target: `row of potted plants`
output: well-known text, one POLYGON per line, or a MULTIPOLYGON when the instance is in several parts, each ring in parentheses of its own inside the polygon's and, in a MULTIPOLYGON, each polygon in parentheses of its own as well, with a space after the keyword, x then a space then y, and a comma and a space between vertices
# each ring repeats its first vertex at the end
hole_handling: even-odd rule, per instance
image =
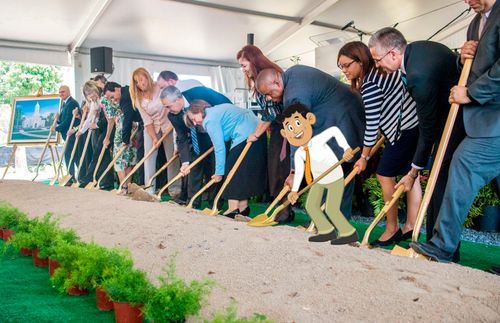
MULTIPOLYGON (((159 278, 159 286, 155 287, 147 278, 145 273, 134 268, 131 256, 127 250, 115 248, 107 249, 93 242, 87 243, 80 240, 73 230, 60 228, 58 221, 51 213, 39 218, 30 219, 20 211, 8 205, 0 205, 0 235, 5 241, 2 251, 3 256, 19 254, 26 256, 32 255, 35 266, 48 266, 52 285, 61 293, 72 295, 84 295, 95 289, 96 297, 96 306, 103 311, 114 310, 116 322, 142 322, 143 316, 153 322, 184 322, 187 316, 198 314, 204 300, 214 286, 214 282, 207 280, 195 280, 188 284, 176 275, 174 258, 170 261, 159 278)), ((269 322, 264 316, 257 314, 250 318, 236 319, 234 311, 228 311, 224 317, 230 322, 269 322)), ((212 319, 202 320, 206 322, 220 322, 221 313, 217 313, 212 319)))

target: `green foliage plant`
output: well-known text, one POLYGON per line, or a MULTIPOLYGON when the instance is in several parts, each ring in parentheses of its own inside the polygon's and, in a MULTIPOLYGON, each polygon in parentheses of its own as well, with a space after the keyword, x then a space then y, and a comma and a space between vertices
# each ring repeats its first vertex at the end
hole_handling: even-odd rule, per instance
POLYGON ((164 275, 159 277, 160 285, 153 293, 151 297, 145 306, 144 311, 146 318, 157 323, 176 322, 184 322, 189 315, 195 315, 199 313, 204 299, 210 292, 214 284, 211 280, 200 280, 202 281, 194 280, 189 284, 176 275, 176 270, 174 258, 172 258, 170 262, 163 270, 164 275))
POLYGON ((152 284, 147 279, 145 273, 127 266, 120 266, 113 268, 108 277, 102 281, 102 286, 112 300, 116 302, 127 302, 134 306, 144 304, 147 302, 151 295, 153 288, 152 284))
POLYGON ((20 224, 25 224, 28 219, 26 215, 17 209, 7 204, 3 203, 0 206, 0 228, 6 228, 15 231, 20 224))
POLYGON ((470 228, 474 226, 474 220, 480 217, 484 214, 484 209, 489 206, 500 206, 500 199, 497 193, 493 187, 491 183, 485 186, 480 190, 473 203, 466 218, 464 225, 465 227, 470 228))
POLYGON ((219 311, 213 314, 213 316, 209 319, 205 319, 203 323, 273 323, 266 316, 258 313, 256 313, 251 317, 246 317, 238 318, 237 311, 234 304, 232 304, 223 312, 219 311))

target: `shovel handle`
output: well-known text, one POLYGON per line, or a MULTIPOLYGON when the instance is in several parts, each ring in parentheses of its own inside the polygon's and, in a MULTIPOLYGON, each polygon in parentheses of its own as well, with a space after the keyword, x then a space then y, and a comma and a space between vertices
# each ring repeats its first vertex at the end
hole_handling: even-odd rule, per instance
POLYGON ((212 211, 213 212, 217 210, 217 205, 225 189, 231 180, 236 171, 250 148, 252 144, 252 142, 247 142, 239 157, 238 158, 230 171, 227 176, 226 179, 222 185, 214 200, 214 204, 212 211))
MULTIPOLYGON (((206 151, 201 155, 187 167, 187 170, 191 170, 193 168, 199 163, 215 149, 212 147, 206 151)), ((183 173, 178 173, 173 179, 163 186, 157 195, 157 196, 161 201, 161 196, 164 191, 176 181, 181 178, 183 177, 183 173)))
POLYGON ((179 156, 178 154, 174 154, 161 168, 160 167, 157 171, 149 180, 145 186, 144 188, 148 188, 152 186, 152 183, 155 178, 169 166, 171 165, 171 163, 175 161, 179 156))
POLYGON ((216 182, 214 181, 216 180, 212 179, 204 185, 199 191, 194 194, 189 203, 186 207, 188 208, 192 208, 192 206, 195 200, 204 192, 216 182))
POLYGON ((121 192, 123 184, 135 173, 150 156, 157 150, 159 146, 166 138, 172 131, 174 129, 170 126, 161 137, 158 141, 158 145, 153 145, 146 155, 139 161, 131 171, 124 179, 120 184, 118 188, 117 192, 121 192))
POLYGON ((267 215, 276 205, 290 190, 290 188, 289 186, 285 184, 283 188, 278 195, 269 206, 265 211, 265 212, 263 213, 267 215))
MULTIPOLYGON (((431 169, 426 188, 417 216, 416 222, 413 230, 412 241, 415 242, 418 240, 419 233, 432 196, 444 157, 452 132, 459 108, 459 104, 453 103, 450 108, 447 119, 440 141, 436 155, 431 169)), ((466 59, 460 77, 458 84, 460 86, 466 86, 473 59, 466 59)))
POLYGON ((372 230, 380 221, 387 213, 399 199, 399 198, 404 191, 404 187, 402 184, 392 195, 392 199, 386 202, 384 206, 379 213, 372 222, 367 229, 365 233, 361 244, 362 246, 366 246, 368 244, 368 240, 372 230))

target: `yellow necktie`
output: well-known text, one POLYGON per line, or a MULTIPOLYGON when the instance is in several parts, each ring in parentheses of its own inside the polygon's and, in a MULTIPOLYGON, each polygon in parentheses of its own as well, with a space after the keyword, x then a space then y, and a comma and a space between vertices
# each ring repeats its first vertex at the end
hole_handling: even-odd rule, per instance
POLYGON ((310 157, 309 150, 307 146, 303 147, 306 154, 305 167, 305 175, 306 183, 309 185, 313 180, 311 170, 310 157))

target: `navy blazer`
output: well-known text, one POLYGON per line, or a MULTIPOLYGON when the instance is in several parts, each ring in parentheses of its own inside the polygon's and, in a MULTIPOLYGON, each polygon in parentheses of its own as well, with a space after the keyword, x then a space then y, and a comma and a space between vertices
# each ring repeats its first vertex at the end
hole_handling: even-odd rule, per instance
POLYGON ((137 122, 142 125, 142 118, 138 110, 133 107, 129 90, 129 86, 125 86, 121 88, 121 96, 119 106, 123 114, 122 135, 122 143, 125 143, 127 146, 130 142, 130 137, 131 135, 133 122, 137 122))
MULTIPOLYGON (((468 136, 473 137, 496 137, 500 136, 500 28, 500 6, 499 1, 496 1, 487 20, 475 54, 467 84, 469 96, 472 98, 473 102, 463 106, 463 114, 465 129, 468 136)), ((469 26, 467 33, 467 40, 478 40, 478 31, 481 16, 478 14, 473 20, 469 26)))
MULTIPOLYGON (((60 116, 57 123, 56 131, 60 133, 63 139, 66 140, 66 134, 69 129, 73 115, 72 112, 75 108, 79 108, 79 104, 73 97, 69 96, 65 103, 64 103, 62 107, 60 116)), ((80 119, 75 119, 73 126, 78 126, 80 122, 80 119)))
POLYGON ((457 55, 452 52, 449 48, 442 44, 430 41, 416 41, 407 45, 404 55, 404 65, 406 73, 407 84, 407 88, 410 94, 416 103, 419 126, 419 137, 416 151, 412 161, 414 165, 421 167, 426 166, 434 144, 438 142, 445 124, 450 107, 448 100, 451 88, 458 83, 459 74, 456 65, 457 55))

